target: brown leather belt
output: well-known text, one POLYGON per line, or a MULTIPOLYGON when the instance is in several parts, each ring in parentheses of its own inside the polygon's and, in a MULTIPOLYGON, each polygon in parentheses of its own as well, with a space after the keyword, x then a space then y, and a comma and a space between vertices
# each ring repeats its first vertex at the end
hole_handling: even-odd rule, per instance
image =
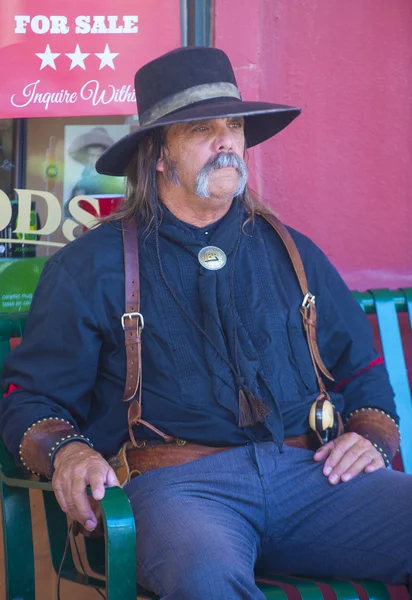
MULTIPOLYGON (((140 441, 137 448, 130 441, 124 444, 117 455, 107 460, 114 470, 122 486, 131 479, 146 472, 168 466, 178 466, 204 457, 235 448, 237 446, 215 447, 177 440, 177 442, 171 443, 150 445, 147 441, 140 441)), ((297 436, 285 438, 284 445, 305 449, 316 450, 319 446, 319 442, 314 432, 297 436)))

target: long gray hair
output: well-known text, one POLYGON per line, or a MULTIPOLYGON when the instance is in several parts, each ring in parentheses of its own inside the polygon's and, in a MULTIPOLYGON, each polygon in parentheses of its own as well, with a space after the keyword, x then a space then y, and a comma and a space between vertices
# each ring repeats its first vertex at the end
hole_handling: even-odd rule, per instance
MULTIPOLYGON (((152 199, 156 197, 154 188, 156 163, 160 156, 162 149, 167 148, 166 140, 167 128, 159 128, 151 131, 140 141, 136 152, 130 161, 125 172, 126 179, 124 200, 115 212, 98 220, 102 222, 110 222, 121 219, 127 219, 133 217, 138 217, 139 221, 150 227, 154 216, 154 204, 152 199)), ((267 214, 274 214, 272 210, 256 199, 257 195, 247 185, 243 194, 243 200, 246 208, 249 213, 249 220, 253 219, 256 213, 267 214)))

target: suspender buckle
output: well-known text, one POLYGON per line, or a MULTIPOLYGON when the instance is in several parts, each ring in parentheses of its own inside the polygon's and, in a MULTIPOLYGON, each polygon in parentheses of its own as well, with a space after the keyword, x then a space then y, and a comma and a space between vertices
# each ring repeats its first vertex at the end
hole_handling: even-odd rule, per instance
POLYGON ((305 295, 305 296, 302 303, 302 307, 306 309, 310 307, 310 304, 315 305, 315 296, 309 292, 305 295))
POLYGON ((140 329, 143 330, 144 326, 144 319, 142 314, 138 312, 132 312, 128 313, 124 313, 121 318, 121 322, 123 330, 127 329, 126 328, 125 322, 125 318, 129 318, 130 321, 133 317, 138 317, 138 329, 139 327, 139 321, 140 323, 140 329))

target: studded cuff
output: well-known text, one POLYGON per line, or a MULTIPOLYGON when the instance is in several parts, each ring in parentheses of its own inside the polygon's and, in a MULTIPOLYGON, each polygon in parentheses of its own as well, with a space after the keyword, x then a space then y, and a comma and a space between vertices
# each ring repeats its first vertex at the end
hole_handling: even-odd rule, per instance
POLYGON ((400 440, 399 428, 394 419, 388 414, 382 410, 376 408, 368 407, 356 410, 349 415, 345 423, 345 431, 352 431, 368 439, 381 454, 385 462, 386 466, 390 465, 399 448, 400 440))
POLYGON ((41 475, 51 477, 53 472, 53 458, 58 449, 68 442, 73 441, 83 442, 92 447, 90 440, 75 430, 73 426, 70 422, 58 417, 51 417, 37 421, 28 428, 23 437, 19 450, 20 459, 25 468, 37 475, 41 475))

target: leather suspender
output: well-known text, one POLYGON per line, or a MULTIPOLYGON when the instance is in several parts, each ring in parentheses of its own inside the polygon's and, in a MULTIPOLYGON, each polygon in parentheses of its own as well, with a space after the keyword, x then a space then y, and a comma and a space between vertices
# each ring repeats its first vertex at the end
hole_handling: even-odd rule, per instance
POLYGON ((125 290, 125 313, 120 317, 125 336, 126 358, 126 380, 123 398, 123 402, 130 402, 128 413, 129 436, 133 444, 137 446, 132 427, 139 423, 147 427, 163 438, 167 443, 176 439, 165 434, 149 423, 142 419, 142 372, 141 349, 141 336, 144 325, 144 319, 140 312, 140 288, 137 219, 133 218, 122 221, 123 246, 124 250, 125 290))
POLYGON ((138 244, 136 221, 132 220, 123 221, 122 225, 124 257, 125 275, 125 312, 122 317, 122 324, 125 334, 126 359, 127 363, 127 373, 123 400, 128 401, 132 400, 140 390, 141 366, 141 333, 144 327, 144 322, 143 317, 140 312, 140 286, 139 267, 138 244))
POLYGON ((307 280, 304 268, 299 252, 293 239, 284 224, 279 221, 274 215, 268 214, 260 215, 272 225, 282 241, 289 255, 303 295, 303 301, 299 309, 302 317, 303 325, 305 330, 310 353, 320 392, 320 398, 330 399, 322 378, 321 373, 330 380, 334 381, 333 377, 324 364, 319 352, 316 335, 316 315, 315 296, 309 292, 307 280))
MULTIPOLYGON (((123 243, 124 249, 125 289, 125 311, 121 319, 125 335, 126 359, 126 380, 123 401, 130 402, 128 413, 129 432, 132 443, 137 446, 132 427, 139 423, 147 427, 168 442, 176 440, 176 438, 165 434, 142 419, 142 373, 141 350, 141 336, 144 325, 144 320, 140 310, 140 288, 137 223, 136 218, 122 221, 123 243)), ((319 399, 330 399, 324 383, 321 374, 333 382, 333 377, 327 369, 323 362, 319 352, 316 336, 316 316, 315 297, 310 293, 304 268, 299 252, 288 230, 273 214, 260 214, 276 231, 283 243, 288 253, 302 292, 303 300, 300 310, 309 348, 310 354, 320 390, 319 399)))

